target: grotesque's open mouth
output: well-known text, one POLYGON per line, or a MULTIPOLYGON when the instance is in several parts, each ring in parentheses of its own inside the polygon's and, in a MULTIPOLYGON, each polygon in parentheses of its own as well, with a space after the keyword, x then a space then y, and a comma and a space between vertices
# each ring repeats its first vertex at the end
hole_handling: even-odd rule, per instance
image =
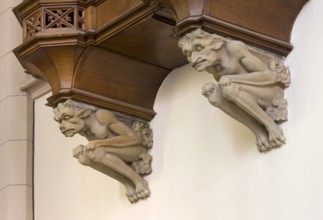
POLYGON ((199 66, 201 64, 205 62, 207 62, 207 60, 205 59, 199 59, 194 63, 191 65, 195 68, 199 66))
POLYGON ((69 130, 65 130, 61 132, 67 137, 72 137, 75 133, 76 132, 72 129, 67 129, 69 130))

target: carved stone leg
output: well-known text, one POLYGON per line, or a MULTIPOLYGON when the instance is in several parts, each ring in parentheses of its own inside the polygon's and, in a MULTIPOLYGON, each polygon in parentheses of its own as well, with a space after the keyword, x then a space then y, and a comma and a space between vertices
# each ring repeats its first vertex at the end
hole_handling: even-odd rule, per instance
POLYGON ((203 93, 208 99, 211 104, 216 107, 220 109, 227 114, 232 117, 246 126, 255 134, 256 138, 256 142, 259 152, 266 152, 272 149, 272 147, 269 142, 268 135, 266 129, 256 120, 244 111, 238 106, 234 103, 227 100, 223 97, 221 87, 212 83, 206 83, 203 88, 203 93))
POLYGON ((113 170, 91 159, 93 156, 90 158, 87 151, 83 151, 84 147, 80 145, 73 150, 73 156, 77 158, 79 162, 83 165, 88 166, 104 174, 109 176, 114 179, 120 182, 124 185, 126 190, 126 194, 128 198, 131 203, 136 202, 138 199, 135 192, 135 187, 134 185, 129 179, 113 170))
POLYGON ((135 185, 129 179, 113 170, 97 162, 91 161, 89 165, 88 163, 87 166, 88 166, 106 175, 107 175, 123 184, 126 190, 126 195, 128 199, 131 203, 133 203, 137 202, 140 198, 137 197, 136 192, 135 185))
POLYGON ((222 89, 222 93, 224 98, 229 100, 233 102, 238 105, 241 109, 250 115, 263 125, 265 126, 269 134, 269 140, 272 147, 278 147, 284 144, 286 141, 282 130, 267 114, 259 105, 253 96, 243 89, 244 87, 241 85, 233 83, 221 87, 222 89))
POLYGON ((79 103, 68 99, 65 103, 61 103, 54 109, 55 115, 55 119, 60 125, 61 132, 67 137, 71 137, 78 133, 88 139, 89 143, 85 146, 80 145, 73 150, 73 156, 77 158, 81 164, 92 167, 97 170, 121 182, 126 188, 129 201, 133 203, 141 199, 147 198, 150 194, 148 183, 142 178, 141 174, 144 175, 151 173, 151 161, 152 157, 148 154, 148 150, 152 147, 152 132, 148 124, 141 122, 137 122, 133 123, 133 128, 131 128, 116 117, 111 111, 97 108, 83 103, 79 103))
POLYGON ((143 199, 147 198, 150 194, 148 183, 122 160, 118 157, 110 153, 107 153, 105 148, 98 148, 92 151, 83 151, 84 147, 80 146, 73 150, 74 157, 78 158, 79 162, 84 165, 91 167, 115 179, 120 182, 125 186, 128 199, 131 203, 137 202, 139 199, 143 199))
POLYGON ((92 151, 88 152, 90 159, 97 163, 101 164, 106 167, 112 170, 131 181, 131 182, 135 187, 135 192, 127 192, 128 194, 128 198, 130 202, 135 202, 139 200, 140 199, 144 199, 150 196, 150 192, 147 181, 145 180, 138 174, 128 165, 119 157, 112 153, 110 153, 108 148, 106 147, 101 147, 103 148, 98 148, 92 151))

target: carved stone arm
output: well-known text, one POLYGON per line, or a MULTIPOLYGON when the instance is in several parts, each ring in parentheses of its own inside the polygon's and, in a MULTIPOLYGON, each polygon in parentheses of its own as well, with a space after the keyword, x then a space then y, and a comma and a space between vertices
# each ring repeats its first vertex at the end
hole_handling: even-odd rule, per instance
POLYGON ((273 71, 267 70, 269 71, 259 72, 255 72, 242 74, 234 75, 226 75, 221 77, 219 83, 222 86, 228 85, 232 82, 242 84, 256 86, 267 86, 277 84, 278 80, 275 72, 273 71))
POLYGON ((235 82, 241 84, 257 86, 271 86, 280 83, 286 88, 290 85, 291 78, 289 69, 280 62, 277 62, 277 60, 273 59, 270 61, 269 68, 265 67, 258 62, 262 61, 255 57, 250 54, 250 56, 242 58, 240 61, 242 67, 244 67, 247 71, 247 73, 230 75, 225 76, 221 77, 220 82, 219 82, 221 86, 235 82))
POLYGON ((87 150, 92 150, 96 148, 103 147, 115 147, 117 148, 122 147, 137 146, 141 144, 141 138, 135 135, 131 135, 133 136, 119 136, 113 137, 106 139, 101 139, 89 141, 88 145, 86 146, 87 150))

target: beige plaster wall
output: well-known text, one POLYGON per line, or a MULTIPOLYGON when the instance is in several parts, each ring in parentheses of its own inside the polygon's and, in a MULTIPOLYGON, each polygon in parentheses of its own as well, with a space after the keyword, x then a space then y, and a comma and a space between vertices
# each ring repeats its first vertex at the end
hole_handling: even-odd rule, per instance
POLYGON ((289 101, 290 120, 283 125, 289 143, 282 148, 266 154, 259 154, 256 149, 254 138, 250 131, 209 104, 200 93, 203 84, 213 80, 207 73, 198 73, 187 65, 172 72, 163 83, 156 98, 155 109, 158 114, 151 123, 154 132, 153 163, 153 172, 148 178, 152 193, 149 199, 134 205, 130 204, 124 196, 124 190, 119 183, 87 167, 81 166, 72 156, 71 149, 86 140, 80 137, 67 139, 59 132, 58 125, 52 118, 52 110, 44 106, 46 97, 39 98, 35 104, 36 113, 35 160, 35 220, 102 220, 106 219, 117 220, 182 220, 212 219, 227 220, 284 220, 288 219, 299 220, 309 219, 314 220, 323 220, 323 162, 322 158, 323 128, 323 104, 322 73, 323 27, 320 22, 323 18, 323 1, 313 0, 304 9, 296 22, 292 38, 295 48, 287 60, 292 72, 292 85, 287 91, 286 95, 289 101))
POLYGON ((24 77, 24 71, 11 50, 21 43, 22 39, 22 30, 11 9, 22 1, 20 0, 1 0, 0 5, 0 28, 1 32, 0 39, 0 220, 32 220, 32 123, 32 103, 26 94, 19 90, 19 84, 24 77))

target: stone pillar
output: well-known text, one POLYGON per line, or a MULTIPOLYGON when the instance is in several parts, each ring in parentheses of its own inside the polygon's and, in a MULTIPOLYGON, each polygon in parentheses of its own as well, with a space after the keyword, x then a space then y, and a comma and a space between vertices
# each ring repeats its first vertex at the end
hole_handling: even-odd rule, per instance
POLYGON ((22 42, 22 29, 12 11, 13 7, 20 3, 22 0, 2 0, 0 3, 0 64, 0 220, 32 220, 32 125, 33 119, 32 106, 32 102, 26 93, 20 91, 20 82, 24 79, 23 69, 14 55, 12 50, 22 42))

